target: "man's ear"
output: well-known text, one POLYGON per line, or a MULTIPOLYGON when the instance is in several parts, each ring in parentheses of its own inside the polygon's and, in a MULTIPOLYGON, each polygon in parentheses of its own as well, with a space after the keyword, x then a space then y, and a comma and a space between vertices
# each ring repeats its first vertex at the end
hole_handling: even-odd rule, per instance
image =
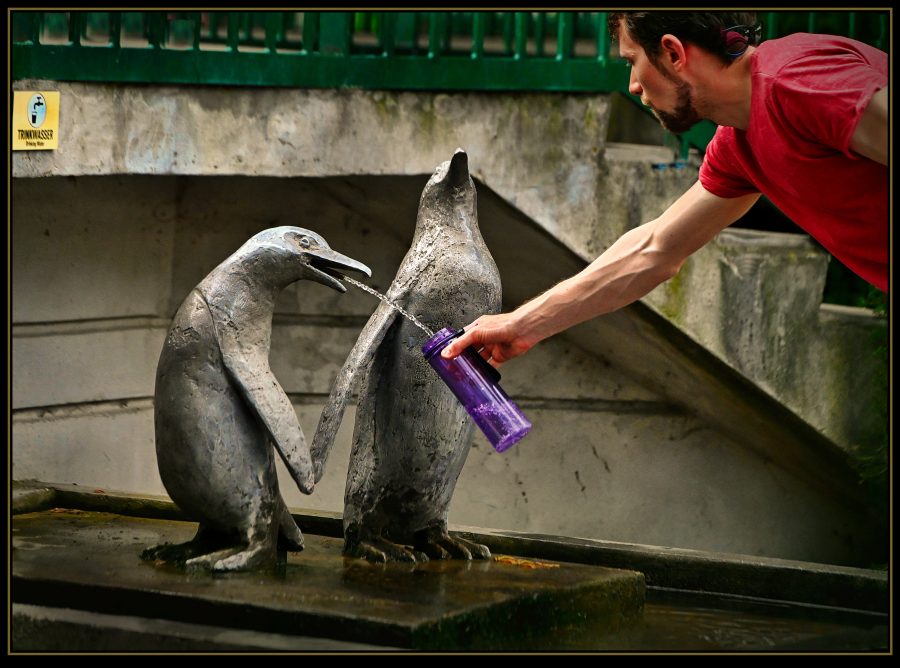
POLYGON ((679 38, 671 34, 664 34, 661 39, 661 55, 660 59, 664 62, 676 72, 681 72, 685 65, 686 50, 684 45, 679 38))

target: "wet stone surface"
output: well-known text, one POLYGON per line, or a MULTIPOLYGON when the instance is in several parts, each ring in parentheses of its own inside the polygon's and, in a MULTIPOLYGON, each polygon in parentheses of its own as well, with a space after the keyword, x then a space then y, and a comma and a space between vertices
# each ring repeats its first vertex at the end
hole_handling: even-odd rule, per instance
POLYGON ((147 546, 188 541, 197 529, 195 523, 128 517, 112 514, 59 508, 14 516, 12 525, 12 598, 15 603, 79 609, 96 613, 139 616, 181 622, 414 649, 550 649, 590 644, 590 639, 633 627, 641 621, 644 607, 644 577, 638 572, 497 555, 489 561, 433 561, 423 564, 374 564, 341 556, 342 539, 307 534, 305 551, 288 554, 286 562, 271 571, 215 575, 202 571, 185 571, 171 564, 142 562, 139 555, 147 546))

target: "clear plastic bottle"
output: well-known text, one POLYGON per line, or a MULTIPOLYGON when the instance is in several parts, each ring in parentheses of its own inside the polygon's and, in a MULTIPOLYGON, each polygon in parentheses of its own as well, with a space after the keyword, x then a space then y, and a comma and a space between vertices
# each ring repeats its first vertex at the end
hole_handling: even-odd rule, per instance
POLYGON ((500 375, 471 345, 454 359, 445 359, 439 354, 453 339, 461 335, 463 331, 444 328, 436 333, 421 348, 426 359, 453 392, 485 435, 497 452, 502 452, 523 438, 532 429, 532 424, 499 385, 500 375))

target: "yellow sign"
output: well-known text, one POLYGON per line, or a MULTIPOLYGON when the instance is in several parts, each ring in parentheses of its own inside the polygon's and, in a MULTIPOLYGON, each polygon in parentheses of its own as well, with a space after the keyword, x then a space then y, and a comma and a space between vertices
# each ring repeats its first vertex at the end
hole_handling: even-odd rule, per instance
POLYGON ((12 150, 54 150, 58 148, 60 92, 14 91, 13 111, 12 150))

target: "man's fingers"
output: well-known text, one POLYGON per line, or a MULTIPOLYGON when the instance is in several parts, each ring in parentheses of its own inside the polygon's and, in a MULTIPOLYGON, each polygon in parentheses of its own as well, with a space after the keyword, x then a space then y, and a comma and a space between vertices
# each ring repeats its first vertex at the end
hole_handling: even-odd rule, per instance
POLYGON ((471 330, 466 330, 461 336, 455 339, 447 346, 442 350, 441 355, 443 358, 450 359, 455 357, 470 344, 474 336, 471 330))
POLYGON ((490 365, 497 369, 501 368, 500 367, 506 360, 502 353, 497 350, 497 348, 494 348, 493 351, 486 356, 482 355, 490 365))
POLYGON ((458 355, 458 351, 456 350, 458 339, 452 342, 445 347, 441 352, 441 356, 446 359, 452 359, 458 355))
POLYGON ((509 357, 506 353, 502 346, 495 346, 492 351, 492 355, 488 361, 496 368, 498 368, 505 362, 509 361, 509 357))

